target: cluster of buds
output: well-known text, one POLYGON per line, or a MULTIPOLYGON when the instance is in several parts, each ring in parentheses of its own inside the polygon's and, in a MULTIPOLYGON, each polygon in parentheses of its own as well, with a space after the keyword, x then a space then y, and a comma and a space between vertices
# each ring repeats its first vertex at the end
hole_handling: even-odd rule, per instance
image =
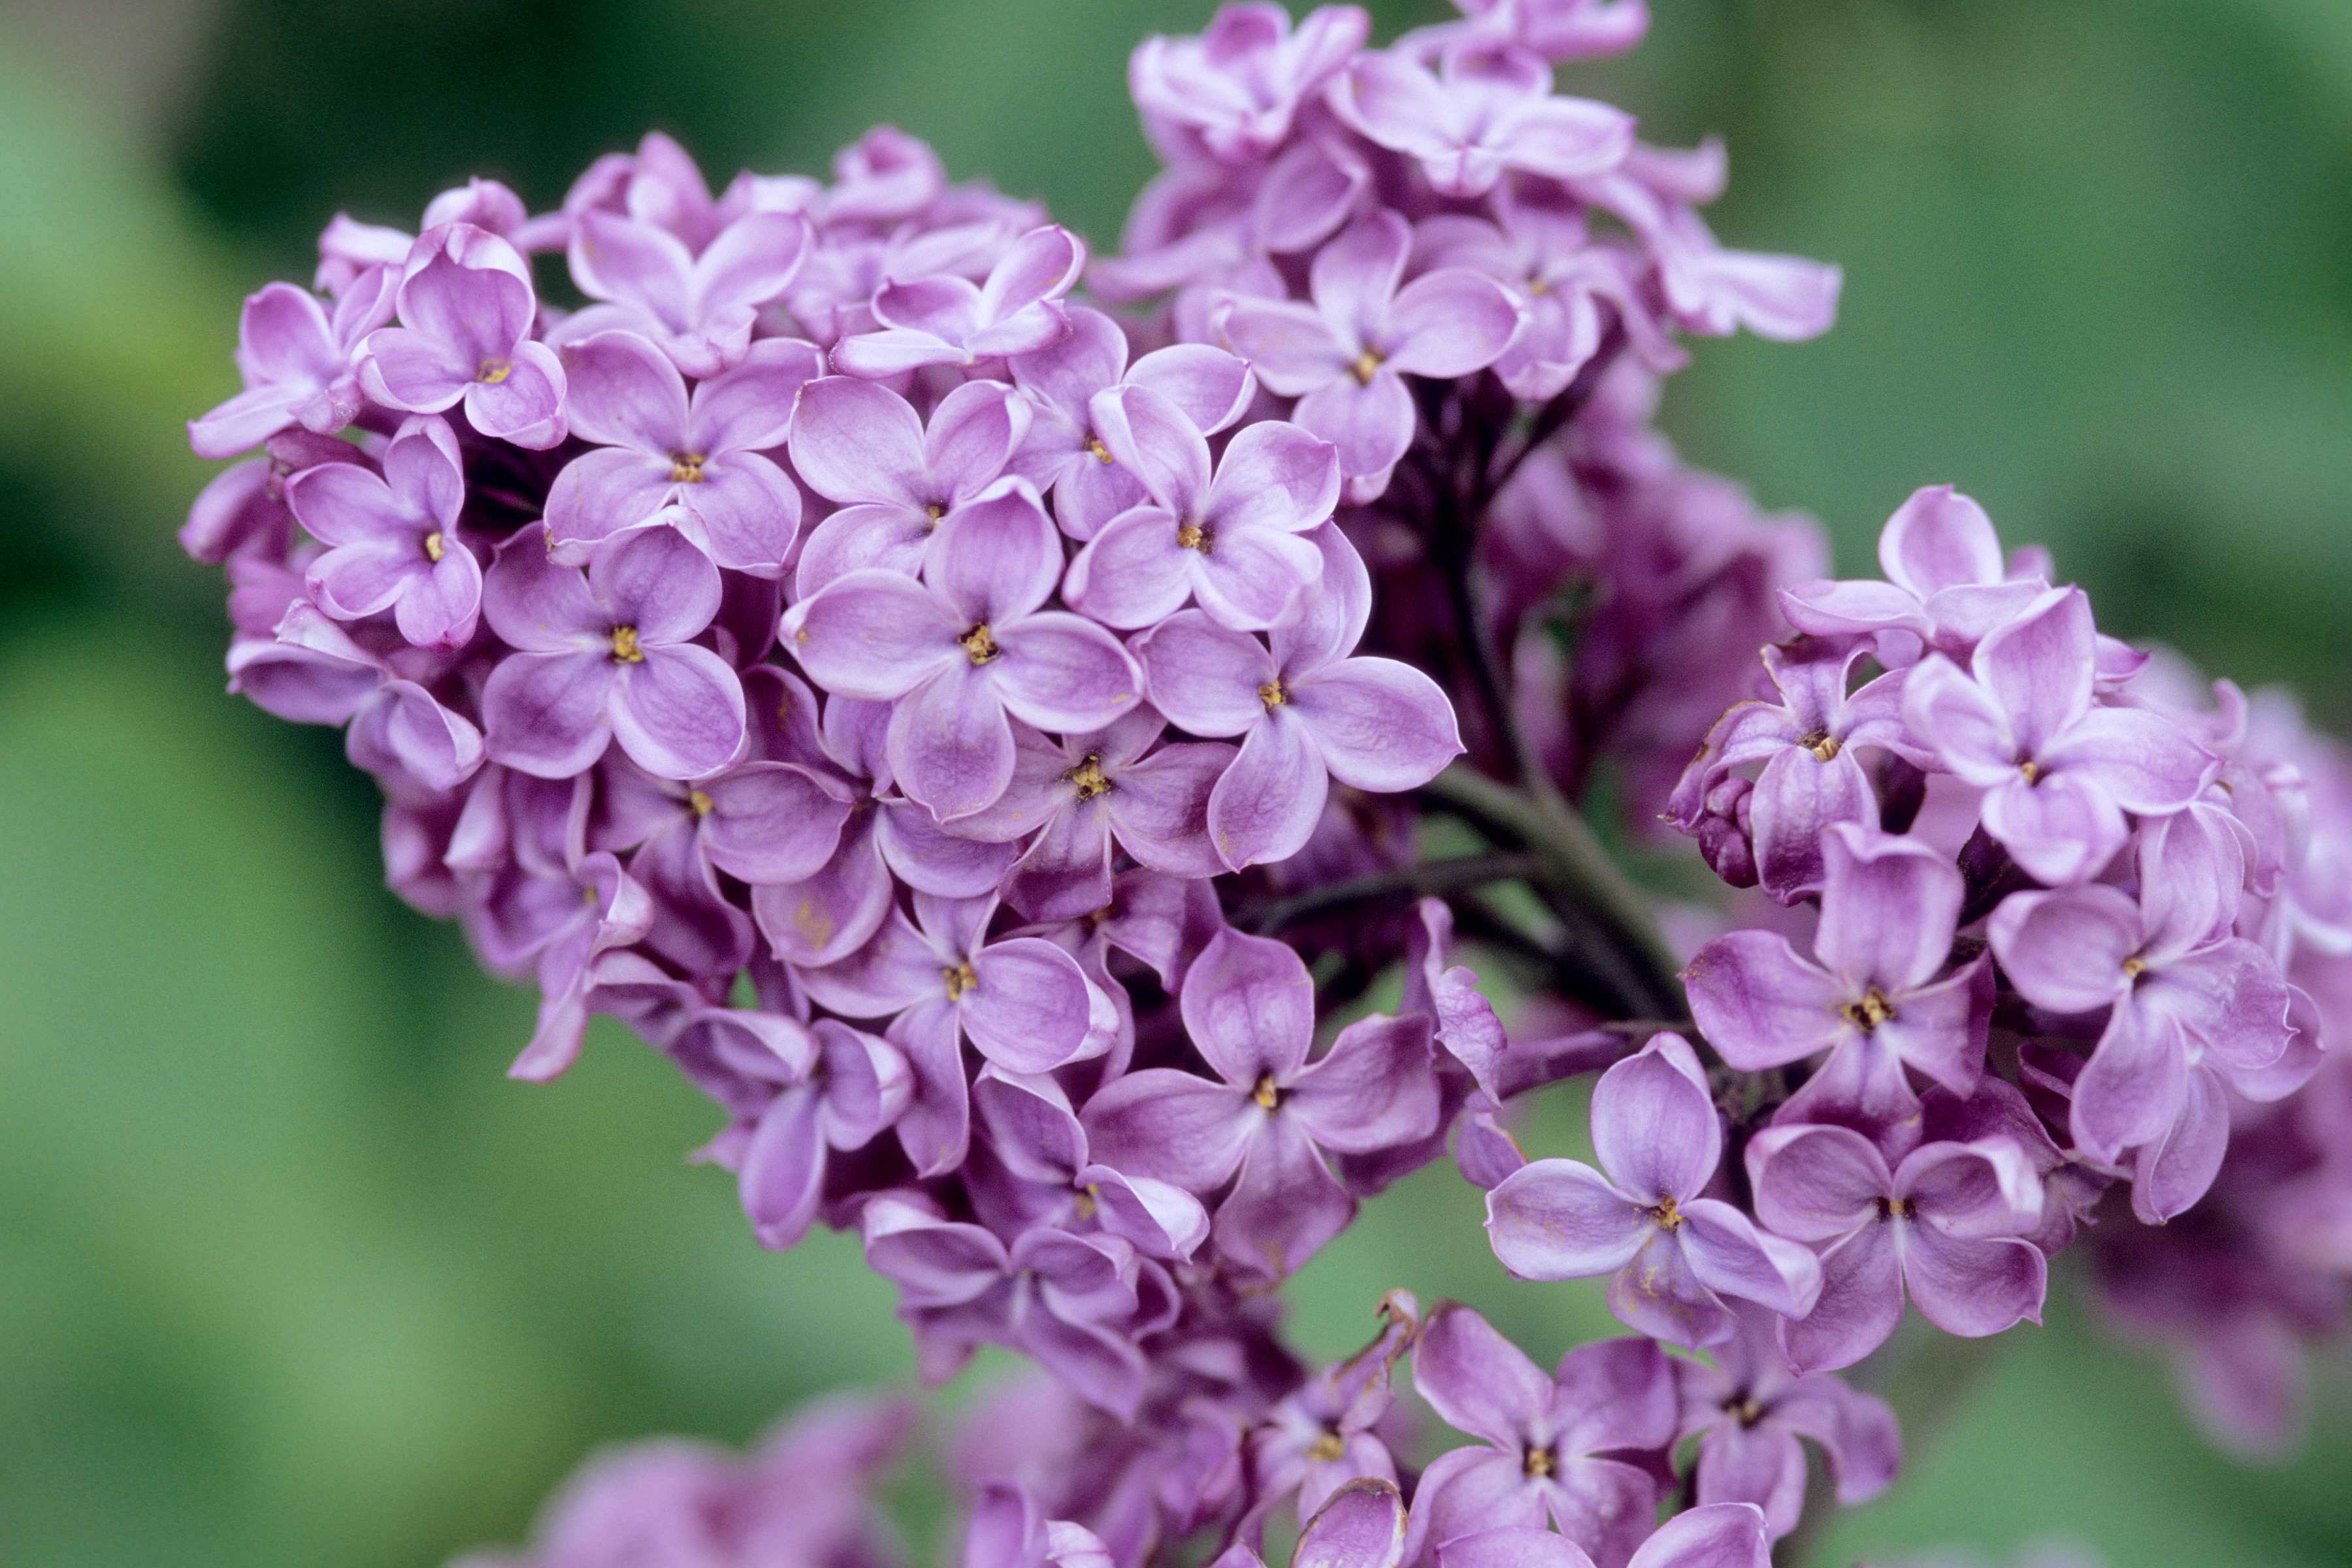
MULTIPOLYGON (((2197 1233, 2230 1290, 2164 1290, 2180 1217, 2216 1183, 2271 1215, 2281 1186, 2352 1213, 2352 1174, 2309 1081, 2351 993, 2352 769, 2293 719, 2101 636, 2086 600, 1949 489, 1920 491, 1886 526, 1884 582, 1832 581, 1821 531, 1678 461, 1648 418, 1685 335, 1811 336, 1831 322, 1834 269, 1721 247, 1696 212, 1724 184, 1722 152, 1645 147, 1621 111, 1553 91, 1555 64, 1631 47, 1648 21, 1638 0, 1462 0, 1463 17, 1372 49, 1360 11, 1228 5, 1201 37, 1147 41, 1129 79, 1164 161, 1112 258, 886 129, 842 153, 831 182, 740 174, 720 194, 663 137, 594 164, 551 213, 482 180, 436 199, 415 234, 336 219, 311 289, 274 283, 247 302, 239 394, 190 426, 198 451, 226 458, 182 537, 231 575, 232 687, 284 719, 344 727, 350 758, 382 784, 390 883, 541 996, 517 1077, 560 1075, 604 1013, 668 1056, 727 1117, 704 1156, 732 1172, 758 1241, 782 1250, 820 1224, 857 1233, 934 1379, 1002 1343, 1043 1369, 969 1463, 975 1568, 1139 1568, 1163 1550, 1223 1550, 1244 1568, 1285 1514, 1336 1568, 1759 1568, 1803 1515, 1811 1441, 1852 1503, 1889 1483, 1900 1448, 1889 1410, 1840 1381, 1905 1315, 1973 1338, 2040 1315, 2048 1262, 2111 1187, 2130 1202, 2099 1247, 2118 1309, 2190 1358, 2251 1359, 2332 1324, 2351 1247, 2253 1220, 2197 1233), (1361 1354, 1310 1371, 1281 1343, 1276 1287, 1350 1225, 1362 1200, 1448 1151, 1487 1197, 1494 1250, 1524 1279, 1602 1278, 1631 1337, 1580 1348, 1547 1374, 1468 1309, 1392 1296, 1361 1354), (1613 837, 1654 852, 1692 837, 1753 930, 1643 899, 1591 826, 1614 810, 1613 837), (1525 1156, 1510 1131, 1524 1096, 1593 1072, 1593 1163, 1525 1156), (1391 1381, 1409 1355, 1418 1398, 1470 1441, 1421 1468, 1391 1381), (1509 1030, 1461 955, 1509 980, 1509 1030), (1361 1003, 1401 972, 1391 1013, 1361 1003)), ((707 1455, 651 1468, 649 1514, 758 1483, 707 1455)))

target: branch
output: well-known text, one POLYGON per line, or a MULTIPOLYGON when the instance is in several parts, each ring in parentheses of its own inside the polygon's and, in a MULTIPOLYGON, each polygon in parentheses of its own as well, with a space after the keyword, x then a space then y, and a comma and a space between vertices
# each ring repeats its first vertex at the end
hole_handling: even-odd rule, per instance
POLYGON ((1432 896, 1444 898, 1499 882, 1531 880, 1539 869, 1539 858, 1532 853, 1504 851, 1424 862, 1328 884, 1271 902, 1233 922, 1266 935, 1298 922, 1353 904, 1432 896))

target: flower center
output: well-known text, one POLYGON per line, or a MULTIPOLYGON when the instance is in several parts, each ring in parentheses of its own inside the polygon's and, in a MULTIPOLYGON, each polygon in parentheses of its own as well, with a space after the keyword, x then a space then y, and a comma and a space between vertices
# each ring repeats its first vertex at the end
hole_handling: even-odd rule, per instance
POLYGON ((2123 960, 2121 965, 2122 972, 2128 977, 2136 979, 2144 973, 2147 968, 2147 961, 2141 956, 2135 954, 2123 960))
POLYGON ((1377 352, 1368 348, 1359 354, 1349 366, 1349 370, 1361 385, 1369 385, 1383 364, 1384 357, 1377 352))
POLYGON ((1205 555, 1210 552, 1212 541, 1208 531, 1198 523, 1184 522, 1177 530, 1176 541, 1180 548, 1196 551, 1205 555))
POLYGON ((2032 759, 2023 759, 2019 762, 2018 770, 2029 786, 2036 784, 2042 775, 2042 771, 2040 764, 2032 759))
POLYGON ((1074 786, 1079 800, 1089 800, 1108 793, 1114 785, 1101 769, 1098 754, 1088 753, 1079 764, 1065 773, 1063 777, 1074 786))
POLYGON ((1539 1447, 1531 1445, 1525 1449, 1523 1455, 1523 1475, 1529 1479, 1546 1479, 1553 1476, 1557 1467, 1555 1456, 1549 1448, 1539 1447))
POLYGON ((637 629, 632 626, 624 625, 613 627, 611 633, 611 657, 615 663, 642 663, 645 657, 639 647, 637 629))
POLYGON ((1842 1016, 1866 1035, 1896 1016, 1895 1008, 1877 986, 1870 986, 1860 998, 1843 1005, 1840 1009, 1842 1016))
POLYGON ((443 559, 446 552, 445 535, 437 530, 425 534, 422 543, 423 552, 429 563, 437 563, 443 559))
POLYGON ((1099 1209, 1099 1196, 1097 1185, 1088 1184, 1076 1193, 1073 1212, 1076 1218, 1082 1222, 1093 1220, 1099 1209))
POLYGON ((1548 279, 1538 275, 1530 275, 1524 283, 1525 291, 1531 297, 1539 298, 1549 294, 1551 290, 1551 286, 1548 279))
POLYGON ((1311 1460, 1322 1462, 1334 1462, 1344 1457, 1346 1450, 1345 1437, 1336 1428, 1326 1426, 1308 1449, 1307 1457, 1311 1460))
POLYGON ((1114 459, 1097 436, 1089 433, 1085 443, 1085 450, 1092 455, 1102 464, 1106 466, 1111 465, 1114 459))
POLYGON ((927 503, 924 508, 929 525, 935 527, 944 518, 946 508, 939 503, 927 503))
POLYGON ((942 966, 941 973, 947 998, 952 1002, 960 999, 962 994, 976 984, 976 974, 968 960, 952 966, 942 966))
POLYGON ((709 816, 716 805, 711 796, 700 789, 689 789, 686 799, 697 818, 709 816))
POLYGON ((1815 731, 1797 742, 1819 762, 1826 763, 1834 759, 1842 749, 1842 742, 1838 738, 1822 731, 1815 731))
POLYGON ((1256 694, 1265 707, 1270 710, 1285 704, 1289 700, 1286 691, 1279 678, 1259 685, 1256 694))
POLYGON ((1683 1221, 1675 1196, 1666 1194, 1658 1204, 1647 1211, 1649 1215, 1661 1228, 1670 1232, 1678 1229, 1683 1221))
POLYGON ((1897 1219, 1907 1218, 1911 1214, 1913 1205, 1911 1200, 1903 1197, 1890 1196, 1881 1196, 1876 1203, 1881 1219, 1897 1219))
POLYGON ((479 384, 490 385, 501 384, 511 374, 513 367, 510 360, 501 357, 493 356, 484 358, 478 364, 475 379, 479 384))
POLYGON ((973 666, 984 665, 999 656, 1000 649, 993 638, 990 628, 984 622, 976 625, 958 640, 973 666))
POLYGON ((669 478, 672 483, 695 484, 704 482, 703 468, 708 459, 704 453, 687 451, 674 454, 669 478))
POLYGON ((1753 1427, 1763 1418, 1765 1411, 1751 1394, 1742 1392, 1725 1401, 1721 1407, 1724 1413, 1743 1427, 1753 1427))
POLYGON ((1276 1110, 1281 1103, 1282 1093, 1272 1074, 1268 1072, 1261 1075, 1252 1090, 1251 1099, 1261 1108, 1270 1112, 1276 1110))

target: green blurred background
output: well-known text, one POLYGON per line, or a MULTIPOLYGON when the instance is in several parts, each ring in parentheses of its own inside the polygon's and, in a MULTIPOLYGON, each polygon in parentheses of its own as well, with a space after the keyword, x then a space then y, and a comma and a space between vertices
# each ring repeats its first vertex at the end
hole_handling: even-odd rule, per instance
MULTIPOLYGON (((228 393, 237 298, 270 277, 308 279, 314 232, 335 208, 406 226, 430 194, 477 171, 550 205, 587 159, 658 124, 681 135, 712 171, 811 169, 870 121, 891 120, 1105 242, 1150 163, 1124 97, 1124 54, 1142 32, 1196 28, 1207 0, 387 0, 336 7, 283 0, 0 0, 0 1563, 404 1568, 525 1532, 535 1503, 594 1443, 659 1429, 739 1439, 820 1386, 908 1374, 887 1294, 840 1237, 776 1260, 750 1245, 724 1176, 681 1163, 714 1117, 650 1054, 600 1030, 582 1068, 551 1089, 503 1079, 530 1007, 477 974, 458 940, 381 891, 373 796, 326 734, 286 728, 222 695, 220 586, 171 537, 205 470, 184 452, 179 422, 228 393)), ((2344 608, 2352 566, 2352 6, 2340 0, 1668 0, 1643 52, 1570 78, 1641 112, 1654 139, 1731 138, 1735 187, 1717 216, 1731 242, 1833 258, 1848 268, 1844 321, 1817 345, 1707 344, 1673 389, 1667 418, 1694 459, 1751 479, 1766 504, 1814 510, 1858 567, 1883 516, 1916 483, 1955 479, 1986 501, 2012 541, 2047 539, 2117 631, 2165 637, 2249 681, 2294 679, 2338 726, 2352 713, 2344 608)), ((2336 1371, 2303 1459, 2248 1472, 2189 1434, 2159 1370, 2089 1335, 2070 1275, 2042 1331, 2015 1334, 1922 1437, 1895 1495, 1845 1520, 1813 1561, 2067 1535, 2125 1564, 2340 1564, 2352 1559, 2352 1426, 2336 1371)), ((1475 1194, 1441 1168, 1386 1200, 1297 1282, 1300 1336, 1318 1352, 1348 1348, 1388 1285, 1476 1300, 1542 1358, 1601 1328, 1594 1289, 1507 1286, 1479 1238, 1475 1194)), ((1559 1106, 1530 1142, 1564 1152, 1577 1117, 1559 1106)), ((1420 0, 1377 6, 1384 31, 1438 14, 1420 0)), ((1932 1366, 1895 1376, 1898 1400, 1937 1382, 1932 1366)))

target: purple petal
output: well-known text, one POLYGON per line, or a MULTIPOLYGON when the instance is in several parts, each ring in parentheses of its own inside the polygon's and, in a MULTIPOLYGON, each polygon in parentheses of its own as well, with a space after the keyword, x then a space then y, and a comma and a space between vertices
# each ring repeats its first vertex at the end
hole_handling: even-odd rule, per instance
POLYGON ((2043 748, 2040 758, 2046 768, 2085 778, 2126 810, 2142 814, 2158 814, 2180 810, 2204 791, 2216 762, 2173 720, 2148 710, 2099 706, 2083 714, 2058 741, 2043 748))
POLYGON ((1391 468, 1408 451, 1420 420, 1410 392, 1394 370, 1380 366, 1365 380, 1351 374, 1327 383, 1301 398, 1292 416, 1299 428, 1336 448, 1339 470, 1349 478, 1380 474, 1391 468))
POLYGON ((823 354, 813 345, 795 339, 777 338, 753 342, 740 364, 695 388, 688 428, 696 448, 709 457, 727 452, 772 448, 784 445, 796 416, 800 395, 805 385, 823 374, 823 354))
POLYGON ((2039 1321, 2046 1284, 2046 1263, 2042 1252, 2029 1242, 2016 1239, 1975 1239, 1948 1236, 1930 1225, 1913 1225, 1905 1231, 1903 1277, 1922 1316, 1937 1327, 1958 1337, 1976 1338, 2001 1332, 2028 1318, 2039 1321))
POLYGON ((1286 859, 1303 847, 1321 817, 1328 792, 1328 776, 1319 751, 1305 723, 1282 706, 1249 732, 1212 793, 1207 814, 1212 844, 1226 865, 1234 869, 1286 859))
POLYGON ((1631 1558, 1627 1568, 1771 1568, 1771 1540, 1761 1510, 1747 1502, 1727 1502, 1691 1508, 1664 1522, 1631 1558))
POLYGON ((615 533, 636 527, 656 517, 672 495, 669 460, 625 447, 603 447, 582 454, 557 474, 545 503, 550 560, 570 568, 586 564, 593 547, 615 533))
POLYGON ((750 883, 796 883, 819 872, 835 855, 852 808, 843 793, 799 764, 754 761, 701 786, 702 796, 709 804, 700 829, 703 851, 716 868, 750 883))
POLYGON ((1810 1313, 1784 1326, 1784 1342, 1790 1362, 1802 1372, 1835 1370, 1854 1364, 1885 1342, 1901 1318, 1904 1304, 1902 1252, 1894 1224, 1873 1220, 1829 1248, 1821 1257, 1821 1291, 1810 1313))
POLYGON ((1398 793, 1421 786, 1465 751, 1450 703, 1435 682, 1421 671, 1398 661, 1373 658, 1343 658, 1290 691, 1292 708, 1310 731, 1330 773, 1350 786, 1374 793, 1398 793))
POLYGON ((1758 1229, 1743 1212, 1717 1199, 1696 1199, 1683 1205, 1680 1239, 1692 1273, 1710 1290, 1758 1303, 1787 1317, 1807 1311, 1820 1288, 1820 1274, 1812 1254, 1802 1246, 1758 1229))
POLYGON ((1074 959, 1050 942, 1030 937, 998 942, 982 949, 971 960, 976 982, 961 996, 965 1028, 973 1045, 990 1062, 1013 1072, 1045 1072, 1082 1055, 1090 1033, 1091 987, 1074 959))
POLYGON ((1881 1201, 1895 1194, 1894 1179, 1871 1140, 1847 1128, 1833 1126, 1774 1126, 1754 1136, 1746 1152, 1758 1217, 1773 1231, 1801 1241, 1825 1242, 1843 1236, 1876 1216, 1881 1201))
POLYGON ((940 595, 898 573, 868 568, 842 576, 788 611, 782 624, 783 643, 816 684, 834 694, 886 701, 896 700, 943 672, 973 668, 958 642, 969 626, 940 595))
POLYGON ((1193 594, 1204 612, 1223 624, 1242 630, 1265 629, 1289 616, 1301 595, 1316 583, 1321 565, 1321 553, 1306 539, 1267 529, 1246 528, 1213 535, 1202 552, 1179 552, 1193 594))
POLYGON ((1122 628, 1146 627, 1162 621, 1183 605, 1191 591, 1186 551, 1178 544, 1178 523, 1171 514, 1156 507, 1141 505, 1108 521, 1070 563, 1064 593, 1068 603, 1104 625, 1122 628))
POLYGON ((1233 1191, 1217 1208, 1212 1231, 1222 1257, 1251 1271, 1277 1279, 1297 1268, 1348 1226, 1356 1213, 1356 1201, 1332 1173, 1306 1130, 1284 1115, 1268 1117, 1244 1151, 1233 1191))
POLYGON ((1978 681, 2006 715, 2011 731, 2027 756, 2038 756, 2042 747, 2057 739, 2088 710, 2092 696, 2095 635, 2087 599, 2078 588, 2051 590, 2013 621, 1987 637, 1971 658, 1971 668, 1978 681))
POLYGON ((606 331, 564 345, 561 353, 567 386, 567 416, 573 433, 590 442, 667 457, 681 449, 686 435, 688 399, 685 383, 667 356, 642 337, 627 331, 606 331))
MULTIPOLYGON (((981 810, 998 799, 1012 780, 1014 754, 1012 729, 982 667, 973 665, 958 655, 940 663, 929 679, 899 699, 892 710, 887 742, 891 771, 904 793, 944 821, 981 810)), ((842 584, 878 574, 857 574, 842 584)))
POLYGON ((1269 1077, 1278 1085, 1288 1085, 1304 1065, 1314 1032, 1314 986, 1302 960, 1289 945, 1268 938, 1251 936, 1229 928, 1221 930, 1192 965, 1180 994, 1180 1009, 1187 1036, 1209 1065, 1231 1085, 1247 1090, 1269 1077))
POLYGON ((1707 1041, 1735 1068, 1752 1072, 1810 1058, 1835 1044, 1850 1028, 1838 1010, 1853 998, 1835 978, 1799 955, 1782 935, 1759 929, 1733 931, 1708 943, 1692 960, 1683 974, 1694 1020, 1707 1041))
POLYGON ((808 487, 827 499, 845 503, 871 502, 920 507, 933 499, 927 491, 923 424, 906 400, 883 387, 845 375, 814 380, 802 389, 789 442, 793 468, 808 487))
POLYGON ((1340 1488, 1310 1520, 1299 1537, 1292 1560, 1292 1568, 1398 1568, 1402 1560, 1407 1514, 1395 1485, 1377 1479, 1352 1482, 1340 1488))
POLYGON ((526 340, 514 344, 509 367, 495 380, 479 374, 463 394, 467 416, 480 434, 535 451, 560 446, 567 432, 563 415, 567 388, 562 364, 554 352, 542 343, 526 340))
POLYGON ((1135 640, 1133 647, 1153 704, 1175 725, 1198 736, 1219 737, 1244 734, 1265 719, 1268 711, 1260 689, 1277 678, 1278 668, 1257 638, 1218 624, 1198 610, 1172 614, 1135 640))
POLYGON ((799 531, 801 513, 800 493, 776 464, 754 452, 733 452, 701 467, 699 481, 685 488, 680 496, 682 508, 700 532, 712 561, 719 566, 763 578, 780 578, 799 531))
POLYGON ((1721 1150, 1721 1128, 1704 1073, 1689 1046, 1676 1036, 1654 1036, 1644 1049, 1605 1071, 1593 1091, 1591 1130, 1598 1160, 1616 1189, 1631 1199, 1662 1204, 1696 1195, 1714 1175, 1721 1150))
POLYGON ((1849 981, 1894 992, 1915 989, 1937 973, 1948 957, 1965 889, 1958 870, 1948 858, 1917 838, 1877 833, 1848 823, 1831 827, 1824 847, 1826 864, 1821 921, 1813 945, 1824 963, 1849 981))
POLYGON ((541 778, 565 778, 583 771, 602 754, 614 733, 608 699, 618 680, 618 668, 605 653, 518 653, 506 658, 490 675, 482 696, 483 726, 489 757, 505 765, 541 778))
POLYGON ((1626 1265, 1658 1229, 1641 1207, 1617 1192, 1597 1171, 1576 1161, 1548 1159, 1524 1164, 1488 1194, 1486 1226, 1495 1255, 1516 1277, 1532 1279, 1563 1279, 1608 1274, 1626 1265))
POLYGON ((739 678, 723 658, 698 646, 684 644, 646 650, 640 663, 620 665, 610 709, 614 736, 632 761, 655 776, 681 780, 700 777, 728 765, 741 747, 746 731, 745 702, 739 678))
POLYGON ((1211 844, 1207 817, 1208 805, 1216 784, 1235 755, 1234 748, 1217 743, 1179 743, 1163 746, 1150 756, 1122 770, 1104 804, 1111 830, 1121 846, 1142 865, 1182 878, 1214 877, 1225 868, 1211 844))
POLYGON ((1367 1153, 1428 1137, 1436 1129, 1439 1109, 1437 1083, 1431 1068, 1430 1019, 1424 1016, 1393 1019, 1378 1016, 1355 1022, 1341 1031, 1326 1055, 1293 1079, 1284 1110, 1305 1123, 1321 1147, 1343 1152, 1367 1153))
POLYGON ((1223 344, 1243 360, 1269 391, 1291 398, 1307 394, 1346 376, 1358 351, 1341 339, 1319 310, 1301 302, 1235 298, 1225 307, 1219 320, 1223 344))
POLYGON ((1212 1193, 1231 1176, 1264 1119, 1244 1090, 1171 1069, 1151 1068, 1127 1074, 1098 1091, 1085 1108, 1084 1121, 1096 1159, 1129 1174, 1153 1178, 1195 1193, 1212 1193))
POLYGON ((2049 892, 2014 893, 1996 909, 1988 928, 1992 949, 2011 984, 2032 1003, 2058 1013, 2085 1013, 2107 1005, 2127 989, 2131 977, 2123 965, 2137 952, 2141 943, 2140 912, 2132 899, 2116 889, 2098 885, 2049 892))
POLYGON ((1466 268, 1444 268, 1421 276, 1397 294, 1382 329, 1388 362, 1397 372, 1444 379, 1466 376, 1494 363, 1509 344, 1522 320, 1521 307, 1499 283, 1466 268))
POLYGON ((1908 498, 1885 523, 1878 545, 1878 557, 1887 579, 1920 598, 1954 585, 1995 584, 2006 573, 1997 533, 1981 506, 1949 485, 1922 488, 1908 498))
POLYGON ((1079 733, 1105 728, 1139 705, 1143 689, 1142 671, 1119 643, 1100 626, 1065 611, 1030 615, 997 629, 1000 657, 990 668, 994 689, 1004 707, 1024 721, 1055 732, 1079 733))
POLYGON ((2113 1163, 2123 1150, 2160 1138, 2179 1115, 2188 1092, 2186 1054, 2177 1024, 2168 1019, 2145 1017, 2130 1005, 2119 1005, 2074 1085, 2070 1128, 2075 1143, 2102 1162, 2113 1163))
POLYGON ((1413 1347, 1413 1388, 1449 1426, 1515 1453, 1550 1410, 1554 1396, 1552 1380, 1528 1356, 1470 1308, 1448 1303, 1431 1314, 1413 1347))
POLYGON ((706 554, 671 527, 639 530, 607 542, 596 548, 590 561, 587 582, 597 599, 610 609, 613 623, 635 628, 638 642, 646 647, 680 644, 701 632, 717 615, 722 597, 719 572, 706 554))
POLYGON ((2041 881, 2053 885, 2077 883, 2097 875, 2113 858, 2127 838, 2128 827, 2116 804, 2084 774, 2069 771, 2046 773, 2032 783, 2017 775, 1986 794, 1979 808, 1984 828, 2005 847, 2022 868, 2041 881))

